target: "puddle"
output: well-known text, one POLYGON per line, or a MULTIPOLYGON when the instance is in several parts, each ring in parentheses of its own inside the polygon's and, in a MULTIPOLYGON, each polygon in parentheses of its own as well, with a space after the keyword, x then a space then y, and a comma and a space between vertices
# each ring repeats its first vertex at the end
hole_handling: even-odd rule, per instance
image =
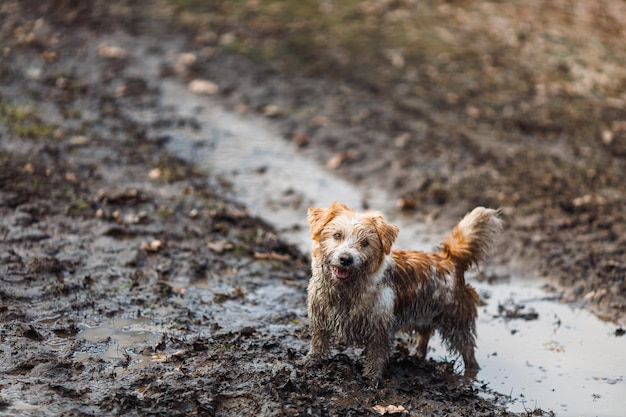
POLYGON ((146 318, 131 319, 127 318, 117 318, 105 323, 82 323, 82 329, 77 335, 77 339, 87 342, 80 351, 75 353, 75 359, 80 361, 95 356, 114 361, 125 365, 121 368, 128 369, 140 367, 150 362, 152 358, 152 348, 160 339, 160 335, 150 329, 152 321, 146 318))
POLYGON ((521 412, 538 408, 554 411, 557 416, 578 416, 585 415, 622 416, 626 405, 626 369, 623 365, 624 350, 626 346, 626 338, 616 336, 617 325, 601 321, 589 312, 581 308, 556 302, 540 288, 542 282, 534 281, 524 282, 514 281, 507 284, 492 285, 473 282, 479 291, 491 293, 488 303, 481 311, 478 324, 478 344, 477 357, 482 368, 477 379, 483 381, 493 390, 511 397, 510 411, 521 412), (524 317, 516 319, 505 319, 498 305, 525 307, 518 313, 524 317))
MULTIPOLYGON (((626 343, 626 337, 616 337, 616 325, 603 322, 584 310, 550 300, 550 295, 540 289, 542 283, 525 277, 514 277, 508 283, 493 285, 472 281, 483 294, 490 294, 487 305, 481 309, 478 322, 479 346, 477 357, 482 367, 476 384, 510 397, 510 411, 520 412, 541 408, 560 416, 596 415, 600 409, 604 416, 621 416, 626 405, 626 370, 621 364, 626 343), (525 306, 523 311, 531 311, 533 320, 506 319, 498 309, 498 305, 525 306)), ((308 230, 305 220, 306 208, 312 205, 326 206, 337 199, 355 208, 361 208, 364 202, 388 214, 395 211, 385 193, 377 190, 364 191, 330 174, 323 168, 299 154, 262 119, 244 117, 227 112, 207 98, 191 95, 181 84, 166 80, 161 84, 163 105, 176 109, 176 114, 191 117, 200 122, 200 129, 181 126, 160 131, 171 136, 168 146, 170 151, 231 182, 234 195, 251 209, 252 213, 271 221, 287 240, 308 252, 310 245, 308 230)), ((398 241, 398 247, 425 250, 433 249, 447 232, 437 225, 409 222, 407 218, 387 216, 402 229, 398 241)), ((447 352, 434 342, 429 357, 440 358, 447 352)), ((137 117, 148 118, 156 116, 138 113, 137 117)), ((229 309, 237 306, 225 304, 229 309)))

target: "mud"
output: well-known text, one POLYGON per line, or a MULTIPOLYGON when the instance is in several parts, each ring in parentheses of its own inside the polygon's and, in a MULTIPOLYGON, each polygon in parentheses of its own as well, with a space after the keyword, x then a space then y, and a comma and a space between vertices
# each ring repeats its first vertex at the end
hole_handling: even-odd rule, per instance
MULTIPOLYGON (((621 328, 616 323, 604 322, 578 305, 558 303, 563 294, 540 279, 537 271, 516 267, 516 262, 511 259, 504 265, 485 264, 477 274, 467 274, 467 280, 479 290, 484 306, 480 309, 477 327, 480 341, 477 353, 482 369, 473 385, 482 390, 489 388, 507 397, 507 409, 520 413, 540 407, 564 415, 591 415, 601 406, 604 415, 619 415, 621 411, 621 391, 624 381, 623 371, 615 368, 613 358, 620 356, 623 349, 623 338, 617 337, 621 328)), ((327 206, 337 194, 353 207, 360 207, 366 201, 386 214, 401 230, 396 247, 431 250, 444 239, 449 230, 442 230, 438 222, 417 222, 410 216, 397 210, 384 189, 355 187, 294 151, 289 144, 279 140, 279 135, 270 123, 258 117, 237 117, 223 110, 216 100, 192 95, 179 83, 163 82, 164 102, 198 120, 201 134, 183 126, 168 130, 172 138, 166 146, 178 155, 229 180, 231 192, 255 212, 280 227, 279 233, 306 253, 311 246, 306 219, 302 216, 305 206, 327 206)), ((439 341, 432 341, 427 357, 440 361, 455 361, 455 372, 462 372, 458 358, 451 357, 439 341)), ((409 352, 414 352, 409 341, 401 338, 401 344, 409 352)))
MULTIPOLYGON (((528 192, 525 170, 511 171, 500 189, 521 195, 519 208, 500 198, 493 183, 482 193, 462 191, 467 183, 453 181, 456 162, 470 159, 468 182, 486 174, 499 179, 498 169, 526 153, 522 136, 509 153, 498 154, 499 143, 477 138, 467 131, 442 133, 455 120, 430 118, 413 129, 428 128, 430 141, 406 152, 395 123, 406 118, 407 111, 387 114, 388 100, 339 79, 280 74, 228 52, 204 54, 187 31, 153 19, 125 4, 59 2, 53 7, 37 3, 5 1, 0 4, 2 58, 0 65, 0 315, 0 412, 4 415, 378 415, 375 406, 401 406, 412 415, 509 415, 506 396, 456 375, 454 362, 438 358, 421 361, 409 355, 401 339, 382 385, 375 388, 361 377, 362 363, 359 350, 339 349, 324 366, 309 370, 298 363, 307 351, 308 334, 305 311, 308 259, 297 246, 278 235, 289 230, 289 221, 278 230, 231 197, 232 185, 214 170, 175 155, 171 133, 180 127, 200 133, 206 128, 189 113, 167 104, 167 83, 186 83, 197 78, 214 80, 220 103, 242 115, 252 110, 269 118, 305 157, 323 162, 350 181, 388 191, 407 211, 394 214, 448 228, 457 215, 473 204, 503 205, 511 231, 494 263, 500 266, 529 259, 557 284, 567 286, 563 299, 585 301, 611 319, 624 318, 624 249, 623 187, 613 181, 600 198, 587 197, 587 185, 569 184, 565 175, 547 182, 564 192, 541 207, 554 188, 535 194, 528 192), (366 109, 388 119, 352 122, 344 117, 366 109), (329 124, 310 124, 319 103, 329 124), (456 149, 451 154, 421 152, 429 147, 456 149), (197 60, 187 66, 184 56, 192 50, 197 60), (448 176, 436 172, 443 160, 448 176), (351 112, 332 111, 346 103, 351 112)), ((296 190, 271 198, 276 206, 306 207, 296 190)), ((624 167, 617 153, 610 174, 618 175, 624 167)), ((375 205, 375 197, 367 196, 361 205, 375 205)), ((543 161, 543 152, 535 151, 536 162, 543 161)), ((519 315, 515 308, 499 313, 519 315)), ((204 93, 216 93, 210 83, 204 93)))

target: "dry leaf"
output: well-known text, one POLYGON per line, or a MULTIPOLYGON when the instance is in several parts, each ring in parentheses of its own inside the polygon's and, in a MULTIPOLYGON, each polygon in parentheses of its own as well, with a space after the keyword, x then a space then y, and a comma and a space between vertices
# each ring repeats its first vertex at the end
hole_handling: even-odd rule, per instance
POLYGON ((212 95, 218 92, 219 87, 216 83, 206 80, 197 79, 190 82, 188 86, 189 91, 195 94, 204 95, 212 95))
POLYGON ((287 261, 291 258, 287 255, 284 255, 278 254, 274 252, 268 253, 261 253, 257 252, 255 253, 254 254, 254 258, 258 260, 272 260, 287 261))
POLYGON ((291 141, 295 144, 300 147, 306 147, 309 143, 309 139, 305 134, 296 132, 291 135, 291 141))
POLYGON ((232 250, 234 247, 234 245, 224 240, 220 240, 222 241, 210 242, 207 245, 207 247, 214 252, 219 254, 222 253, 227 250, 232 250))
POLYGON ((372 407, 373 411, 381 415, 404 414, 408 414, 408 411, 401 405, 398 406, 394 405, 389 405, 385 406, 379 405, 377 405, 372 407))
POLYGON ((188 52, 186 53, 180 53, 178 57, 178 62, 179 62, 184 65, 190 65, 196 62, 197 58, 197 56, 193 53, 188 52))
POLYGON ((347 150, 349 151, 341 152, 336 154, 328 160, 327 164, 327 168, 333 170, 338 168, 344 161, 348 160, 355 160, 359 153, 355 150, 347 150))
POLYGON ((86 136, 78 135, 76 136, 72 136, 69 141, 70 145, 75 146, 80 146, 88 144, 89 140, 86 136))
POLYGON ((544 348, 553 352, 557 353, 564 352, 565 350, 563 346, 557 342, 555 341, 551 341, 548 343, 544 344, 544 348))
POLYGON ((279 107, 275 105, 271 104, 267 105, 262 108, 262 112, 265 116, 270 117, 275 117, 281 114, 282 113, 279 107))
POLYGON ((127 57, 127 51, 123 48, 116 46, 109 45, 106 43, 101 43, 98 47, 98 54, 103 57, 109 58, 113 58, 117 59, 127 57))
POLYGON ((142 249, 143 249, 148 252, 157 252, 164 247, 164 245, 163 241, 159 240, 154 240, 150 242, 146 242, 142 243, 142 249))
POLYGON ((403 198, 399 198, 396 202, 396 207, 402 210, 416 210, 418 205, 416 200, 408 197, 401 197, 403 198))
POLYGON ((148 178, 152 180, 155 180, 160 178, 162 174, 161 170, 159 168, 155 168, 151 170, 150 170, 148 174, 148 178))

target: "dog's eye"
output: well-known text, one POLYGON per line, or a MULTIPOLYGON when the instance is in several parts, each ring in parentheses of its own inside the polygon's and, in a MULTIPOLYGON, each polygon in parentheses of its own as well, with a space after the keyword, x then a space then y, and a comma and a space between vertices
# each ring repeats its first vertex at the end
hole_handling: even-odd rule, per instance
POLYGON ((361 247, 363 247, 364 248, 369 246, 369 242, 368 240, 365 240, 361 241, 361 247))
POLYGON ((339 240, 342 239, 342 234, 338 232, 339 233, 335 233, 333 236, 335 240, 339 240))

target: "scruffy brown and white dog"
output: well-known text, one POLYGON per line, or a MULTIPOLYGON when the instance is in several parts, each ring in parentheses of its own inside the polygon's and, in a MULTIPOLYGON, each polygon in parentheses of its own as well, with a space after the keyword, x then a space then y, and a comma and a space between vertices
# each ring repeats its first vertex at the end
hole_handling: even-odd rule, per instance
POLYGON ((309 208, 307 217, 312 237, 312 277, 308 286, 308 310, 312 341, 305 363, 310 363, 328 355, 331 339, 334 337, 347 344, 365 346, 366 360, 364 374, 375 381, 381 378, 397 331, 416 332, 418 336, 418 354, 425 356, 429 339, 433 332, 438 331, 449 349, 459 353, 463 357, 466 375, 475 375, 479 368, 475 355, 475 323, 479 298, 475 290, 465 282, 464 272, 485 257, 489 248, 503 226, 496 210, 478 207, 464 217, 434 253, 415 251, 391 250, 399 231, 398 227, 385 221, 379 211, 358 212, 336 201, 328 208, 309 208))

